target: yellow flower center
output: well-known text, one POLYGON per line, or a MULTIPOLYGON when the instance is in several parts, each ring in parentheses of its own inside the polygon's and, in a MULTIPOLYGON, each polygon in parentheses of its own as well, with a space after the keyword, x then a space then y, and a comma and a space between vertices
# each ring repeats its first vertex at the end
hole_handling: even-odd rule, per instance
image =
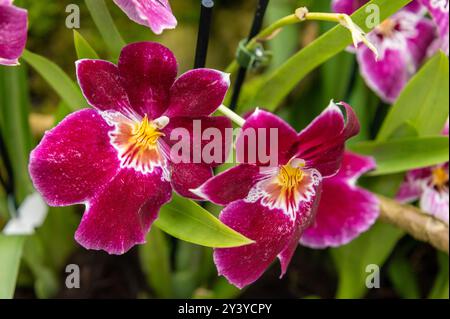
POLYGON ((140 123, 136 123, 133 132, 132 136, 130 138, 130 144, 132 144, 144 151, 147 149, 154 148, 156 147, 158 139, 162 136, 164 136, 164 134, 160 132, 156 124, 149 121, 147 115, 146 115, 140 123))
POLYGON ((304 172, 300 168, 294 167, 290 164, 289 164, 282 166, 278 175, 278 182, 281 187, 283 187, 284 191, 290 191, 296 187, 299 183, 301 183, 304 177, 304 172))
POLYGON ((377 29, 378 29, 379 33, 383 35, 383 36, 390 37, 393 35, 397 24, 393 19, 386 19, 379 25, 377 29))
POLYGON ((432 172, 433 181, 433 185, 439 188, 443 188, 449 181, 449 175, 446 170, 442 167, 437 167, 439 168, 435 168, 432 172))

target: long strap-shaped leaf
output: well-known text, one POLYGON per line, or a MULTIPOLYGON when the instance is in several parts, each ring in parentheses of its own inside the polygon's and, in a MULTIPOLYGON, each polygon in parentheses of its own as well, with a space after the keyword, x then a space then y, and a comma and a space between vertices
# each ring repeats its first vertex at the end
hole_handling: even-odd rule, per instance
MULTIPOLYGON (((273 111, 287 96, 303 78, 316 68, 343 50, 352 43, 351 35, 343 26, 337 26, 323 35, 292 57, 276 70, 261 84, 254 97, 251 101, 251 106, 260 106, 273 111)), ((353 14, 352 18, 355 23, 361 26, 364 31, 369 31, 366 21, 368 14, 366 11, 367 6, 376 5, 379 9, 381 21, 390 16, 403 7, 408 4, 412 0, 373 0, 353 14)))
POLYGON ((15 236, 5 236, 0 234, 0 299, 8 299, 13 297, 15 289, 16 282, 25 240, 25 237, 15 236))
POLYGON ((246 245, 252 243, 252 241, 223 224, 211 214, 193 201, 174 195, 173 200, 161 209, 160 215, 155 224, 159 228, 169 234, 179 239, 196 244, 209 247, 222 248, 234 247, 246 245))

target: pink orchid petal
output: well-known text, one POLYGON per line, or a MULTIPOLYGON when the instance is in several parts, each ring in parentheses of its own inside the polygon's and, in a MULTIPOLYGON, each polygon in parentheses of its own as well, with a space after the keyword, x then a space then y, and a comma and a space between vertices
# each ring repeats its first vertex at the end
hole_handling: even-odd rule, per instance
POLYGON ((111 146, 108 134, 112 129, 95 110, 87 109, 72 113, 56 127, 46 134, 36 149, 31 153, 29 169, 31 177, 36 188, 51 206, 63 206, 85 202, 116 175, 119 169, 119 161, 116 150, 111 146))
POLYGON ((297 151, 296 157, 305 160, 307 167, 315 168, 321 173, 324 178, 335 175, 339 170, 344 153, 345 143, 348 139, 358 134, 360 129, 359 122, 352 108, 344 103, 340 103, 346 111, 347 122, 345 121, 343 113, 339 107, 332 102, 309 126, 299 133, 297 151))
POLYGON ((143 174, 132 169, 122 169, 113 180, 102 188, 99 188, 99 192, 89 201, 84 215, 75 235, 77 242, 87 249, 103 250, 109 253, 118 255, 123 254, 137 244, 143 244, 151 225, 157 217, 160 207, 171 199, 171 188, 169 183, 162 180, 162 173, 160 169, 151 174, 143 174))
POLYGON ((92 106, 102 111, 113 110, 126 114, 130 109, 130 105, 127 94, 121 83, 121 80, 118 67, 112 63, 106 61, 85 59, 76 62, 76 67, 78 82, 88 103, 92 106))
POLYGON ((212 115, 222 103, 224 99, 230 84, 229 75, 212 69, 196 69, 188 72, 179 77, 171 88, 170 99, 170 105, 166 113, 167 116, 198 117, 212 115))
POLYGON ((27 10, 13 6, 11 1, 3 1, 0 5, 0 65, 6 65, 11 66, 19 64, 18 59, 22 54, 25 48, 27 39, 28 15, 27 10))
POLYGON ((379 215, 379 202, 376 196, 367 191, 355 186, 356 179, 364 173, 375 168, 376 165, 373 159, 349 153, 346 153, 343 160, 341 171, 334 177, 324 180, 323 185, 323 190, 321 199, 314 224, 310 228, 306 229, 300 241, 304 245, 313 248, 337 247, 348 243, 367 230, 374 224, 379 215))
POLYGON ((441 220, 448 225, 449 223, 449 193, 448 188, 444 190, 440 191, 432 187, 425 187, 422 195, 420 199, 420 206, 422 210, 441 220))
POLYGON ((214 249, 214 260, 218 270, 219 275, 225 276, 229 282, 239 288, 242 288, 256 281, 265 271, 289 242, 292 236, 295 225, 289 217, 279 210, 272 210, 260 204, 260 202, 250 203, 240 200, 232 203, 223 210, 220 216, 220 220, 227 225, 247 237, 255 241, 257 243, 241 247, 225 249, 214 249))
POLYGON ((332 3, 332 10, 335 12, 340 13, 344 13, 350 15, 352 14, 358 9, 367 3, 370 0, 333 0, 332 3))
POLYGON ((262 163, 259 154, 262 152, 268 155, 277 156, 278 165, 286 164, 290 160, 294 154, 294 146, 297 139, 297 132, 283 120, 270 112, 258 109, 248 117, 242 129, 242 133, 239 137, 236 143, 237 157, 238 162, 243 163, 262 165, 266 165, 269 163, 262 163), (270 154, 275 151, 271 147, 270 139, 271 131, 275 131, 279 139, 274 141, 278 146, 278 150, 277 154, 270 154), (247 133, 252 133, 256 140, 249 143, 249 139, 246 135, 251 136, 247 133), (262 145, 261 141, 265 141, 266 145, 262 145))
POLYGON ((420 67, 427 56, 428 50, 432 44, 436 37, 436 33, 434 24, 427 18, 422 18, 424 19, 420 19, 416 26, 416 35, 408 40, 408 46, 409 52, 412 56, 417 68, 420 67))
POLYGON ((199 196, 218 205, 224 206, 234 201, 246 198, 250 190, 257 182, 261 176, 259 167, 255 165, 240 164, 212 178, 195 191, 199 196))
POLYGON ((396 196, 397 200, 403 203, 407 203, 415 201, 420 198, 423 191, 424 186, 427 184, 431 177, 432 173, 430 168, 421 168, 423 169, 418 169, 410 171, 406 174, 404 181, 401 186, 396 196))
POLYGON ((155 34, 161 34, 166 29, 174 29, 177 24, 177 20, 173 14, 168 0, 113 0, 127 15, 130 19, 142 25, 150 27, 155 34))
POLYGON ((197 188, 213 177, 213 172, 211 167, 203 164, 190 164, 180 163, 178 164, 172 164, 171 169, 171 184, 174 190, 181 196, 197 200, 203 199, 190 191, 197 188))
POLYGON ((172 161, 198 164, 202 163, 214 167, 221 165, 227 160, 230 149, 231 138, 228 142, 227 135, 232 127, 232 123, 228 118, 219 116, 213 117, 203 117, 195 119, 194 118, 180 117, 171 118, 169 123, 163 130, 164 135, 163 140, 169 147, 173 147, 169 151, 176 152, 174 145, 181 143, 189 146, 189 153, 180 155, 174 154, 181 159, 174 160, 172 155, 172 161), (213 137, 209 136, 209 132, 214 132, 213 137), (209 151, 208 144, 213 148, 209 151))
POLYGON ((421 0, 424 6, 426 6, 438 27, 439 34, 441 39, 439 41, 440 47, 448 56, 449 52, 449 0, 421 0))
POLYGON ((394 103, 400 93, 410 78, 416 70, 415 66, 409 57, 409 53, 403 54, 405 53, 395 50, 386 50, 383 57, 377 61, 372 51, 371 51, 366 47, 361 47, 357 53, 361 73, 367 84, 372 90, 376 92, 379 97, 388 103, 394 103))
POLYGON ((118 66, 124 88, 128 94, 129 99, 133 109, 139 114, 143 115, 147 114, 152 120, 160 117, 168 107, 169 96, 170 89, 174 82, 177 75, 177 64, 176 59, 171 51, 165 47, 157 43, 149 42, 140 42, 127 45, 122 51, 119 60, 118 66))

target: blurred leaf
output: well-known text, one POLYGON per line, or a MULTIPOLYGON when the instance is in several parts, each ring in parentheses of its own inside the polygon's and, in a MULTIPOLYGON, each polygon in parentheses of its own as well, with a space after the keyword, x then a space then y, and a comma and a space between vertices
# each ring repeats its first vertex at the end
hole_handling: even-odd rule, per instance
POLYGON ((46 299, 54 296, 58 290, 58 281, 56 273, 45 262, 46 251, 39 237, 34 235, 27 239, 24 249, 23 256, 25 263, 31 271, 35 279, 34 284, 35 291, 38 298, 46 299))
MULTIPOLYGON (((279 68, 272 73, 262 84, 250 104, 263 107, 273 111, 305 76, 313 70, 343 50, 352 43, 350 32, 341 26, 337 26, 326 33, 299 52, 292 57, 279 68)), ((383 20, 396 12, 412 0, 399 0, 395 1, 387 0, 374 0, 366 5, 376 5, 380 8, 380 19, 383 20)), ((369 31, 365 22, 367 15, 365 6, 352 15, 352 20, 366 31, 369 31)))
POLYGON ((0 233, 0 299, 9 299, 13 297, 15 289, 16 282, 25 240, 25 237, 19 236, 5 236, 0 233))
POLYGON ((141 267, 147 279, 148 284, 153 290, 158 298, 169 298, 173 297, 172 286, 170 255, 169 243, 164 233, 156 227, 153 227, 147 237, 147 243, 139 247, 139 254, 141 267))
POLYGON ((19 67, 0 67, 0 132, 6 145, 7 154, 1 154, 8 157, 11 167, 13 176, 8 176, 14 181, 14 194, 18 204, 32 191, 32 186, 28 174, 28 159, 32 146, 32 139, 28 120, 29 106, 26 69, 24 65, 19 67))
POLYGON ((98 55, 95 51, 90 45, 87 41, 79 32, 74 29, 73 31, 74 39, 74 43, 77 54, 78 59, 99 59, 98 55))
POLYGON ((86 5, 99 31, 102 36, 105 43, 109 50, 112 57, 116 58, 119 56, 122 49, 126 44, 119 32, 108 10, 108 8, 104 0, 85 0, 86 5))
POLYGON ((395 104, 392 108, 382 126, 377 138, 378 141, 387 140, 402 124, 406 123, 415 128, 420 136, 428 136, 440 134, 448 117, 449 111, 449 63, 448 58, 444 53, 440 52, 424 65, 420 71, 416 74, 403 91, 395 104))
POLYGON ((30 65, 40 74, 73 111, 75 111, 81 108, 85 108, 89 107, 79 88, 61 68, 51 61, 39 55, 33 53, 26 50, 22 57, 30 65))
POLYGON ((238 297, 242 292, 241 290, 232 285, 223 277, 219 277, 215 283, 213 287, 213 298, 218 299, 233 299, 238 297))
POLYGON ((337 101, 344 101, 352 79, 353 73, 357 71, 355 67, 355 56, 346 52, 341 52, 332 59, 328 60, 321 68, 322 80, 322 89, 321 93, 323 98, 321 105, 326 105, 330 99, 334 99, 337 101))
POLYGON ((412 169, 426 167, 449 161, 449 141, 448 137, 438 136, 436 137, 411 138, 401 139, 396 139, 391 141, 381 142, 364 142, 349 146, 351 150, 357 153, 375 157, 377 164, 377 169, 370 175, 382 175, 408 171, 412 169))
POLYGON ((388 272, 390 280, 392 283, 396 291, 402 298, 411 299, 420 299, 420 291, 416 276, 416 274, 413 269, 410 262, 404 254, 398 253, 394 255, 392 260, 389 264, 388 272))
POLYGON ((338 270, 339 280, 338 285, 337 298, 362 298, 366 292, 366 279, 368 275, 365 268, 369 265, 377 265, 381 268, 391 253, 399 239, 403 236, 403 231, 398 229, 391 225, 378 222, 368 231, 347 245, 330 250, 338 270))
POLYGON ((436 277, 434 285, 430 293, 429 298, 432 299, 449 299, 449 258, 447 254, 438 251, 438 260, 440 269, 437 277, 436 277))
POLYGON ((173 199, 171 202, 162 207, 159 217, 155 223, 157 227, 176 238, 199 245, 210 247, 216 247, 221 248, 234 247, 246 245, 253 242, 222 223, 216 218, 196 203, 190 200, 186 199, 174 194, 173 199))

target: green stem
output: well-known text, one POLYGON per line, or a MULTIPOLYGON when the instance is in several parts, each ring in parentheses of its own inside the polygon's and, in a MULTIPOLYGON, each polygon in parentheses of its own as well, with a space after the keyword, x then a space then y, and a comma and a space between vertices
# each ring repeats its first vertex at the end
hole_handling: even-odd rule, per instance
MULTIPOLYGON (((284 17, 276 21, 272 24, 263 30, 248 42, 246 48, 249 50, 253 50, 258 43, 259 42, 272 36, 279 30, 286 26, 295 24, 300 23, 304 21, 319 21, 336 22, 340 23, 345 15, 337 13, 324 13, 306 12, 303 18, 300 18, 298 14, 292 14, 284 17)), ((239 66, 238 62, 234 59, 231 64, 227 67, 226 72, 232 74, 238 70, 239 66)))
POLYGON ((244 119, 236 113, 227 107, 223 105, 221 105, 218 109, 218 111, 227 117, 231 120, 237 125, 241 127, 245 124, 245 119, 244 119))

